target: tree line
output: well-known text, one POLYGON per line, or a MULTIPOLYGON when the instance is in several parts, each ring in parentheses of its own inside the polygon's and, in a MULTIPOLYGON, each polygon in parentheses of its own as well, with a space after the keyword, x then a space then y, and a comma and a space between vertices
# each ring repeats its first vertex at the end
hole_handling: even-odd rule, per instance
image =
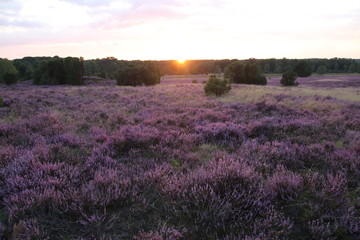
POLYGON ((16 59, 12 61, 5 59, 0 59, 0 83, 4 83, 9 85, 16 83, 19 79, 20 81, 32 79, 33 84, 40 85, 59 85, 63 84, 82 85, 84 72, 83 62, 84 62, 83 58, 70 57, 62 58, 57 56, 53 57, 26 57, 22 59, 16 59))
MULTIPOLYGON (((289 59, 285 58, 279 59, 271 58, 273 59, 250 59, 255 62, 259 66, 259 70, 263 73, 270 74, 268 73, 281 74, 293 70, 297 72, 302 72, 305 74, 300 74, 297 76, 307 75, 315 73, 319 74, 332 73, 360 73, 360 60, 344 58, 320 59, 289 59)), ((224 59, 221 60, 189 60, 182 64, 180 64, 175 60, 151 61, 158 67, 160 75, 173 75, 196 74, 224 73, 227 66, 232 63, 240 61, 244 64, 250 60, 224 59)), ((121 68, 129 65, 130 64, 138 64, 143 61, 131 61, 119 60, 113 57, 106 58, 89 60, 84 61, 85 75, 94 75, 106 78, 116 79, 116 75, 121 68)))
POLYGON ((40 85, 59 85, 66 84, 77 85, 81 85, 84 83, 83 80, 84 69, 83 68, 83 59, 74 57, 61 58, 57 56, 49 60, 41 61, 35 69, 33 73, 33 84, 40 85))
POLYGON ((211 60, 188 60, 183 65, 174 60, 154 61, 131 61, 119 60, 113 57, 99 59, 85 60, 81 58, 61 58, 56 56, 54 57, 25 57, 21 59, 16 59, 12 61, 5 59, 0 59, 0 83, 12 84, 18 81, 33 79, 33 84, 70 84, 79 85, 83 84, 82 75, 97 76, 117 80, 119 85, 150 85, 158 83, 161 75, 170 75, 224 73, 228 77, 235 83, 257 82, 259 84, 263 84, 264 80, 261 74, 252 74, 256 79, 249 80, 246 76, 249 72, 256 72, 281 74, 286 72, 293 71, 300 77, 304 77, 309 76, 314 73, 320 74, 331 73, 360 73, 360 60, 344 58, 320 59, 253 59, 243 60, 233 59, 211 60), (232 76, 229 70, 237 65, 241 74, 232 76))

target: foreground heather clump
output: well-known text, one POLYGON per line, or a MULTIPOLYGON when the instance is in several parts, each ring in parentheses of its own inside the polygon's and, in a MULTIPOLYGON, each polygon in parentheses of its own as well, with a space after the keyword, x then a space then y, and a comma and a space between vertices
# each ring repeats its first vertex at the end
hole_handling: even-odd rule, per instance
POLYGON ((300 83, 296 90, 273 86, 236 86, 225 96, 217 98, 207 97, 201 84, 166 84, 153 87, 116 87, 114 81, 78 87, 68 86, 31 86, 25 82, 9 86, 1 85, 0 130, 0 239, 7 239, 227 239, 360 239, 359 191, 360 173, 360 100, 356 94, 359 90, 352 76, 352 87, 341 85, 343 95, 337 93, 340 89, 300 83))

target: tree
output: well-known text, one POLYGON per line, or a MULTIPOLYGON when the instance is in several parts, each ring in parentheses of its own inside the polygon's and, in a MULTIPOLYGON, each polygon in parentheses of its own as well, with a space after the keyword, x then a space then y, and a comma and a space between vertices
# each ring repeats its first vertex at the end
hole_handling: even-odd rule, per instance
POLYGON ((65 84, 79 85, 83 85, 83 74, 84 70, 83 65, 83 59, 81 58, 68 57, 63 60, 63 62, 65 73, 65 84))
POLYGON ((306 77, 311 76, 311 68, 307 61, 303 60, 301 60, 295 65, 293 71, 298 75, 296 76, 302 77, 306 77))
POLYGON ((7 74, 10 74, 17 76, 17 72, 16 69, 11 61, 7 59, 1 59, 0 57, 0 83, 5 83, 5 81, 4 77, 7 75, 7 79, 11 76, 7 74))
POLYGON ((229 84, 228 80, 224 79, 217 78, 216 75, 211 75, 206 83, 205 87, 204 85, 204 90, 206 95, 210 95, 215 94, 213 95, 219 96, 227 93, 231 90, 231 86, 229 84))
POLYGON ((146 86, 153 85, 160 83, 160 76, 159 69, 153 61, 147 61, 143 63, 142 76, 143 82, 146 86))
POLYGON ((321 75, 325 74, 327 69, 326 70, 326 66, 320 66, 318 67, 316 73, 317 71, 317 74, 321 75))
POLYGON ((70 57, 63 59, 56 56, 52 59, 43 61, 39 63, 34 72, 33 81, 34 85, 35 84, 56 85, 60 84, 83 85, 83 78, 82 78, 84 70, 83 66, 83 62, 82 58, 76 58, 70 57))
POLYGON ((244 69, 245 65, 241 62, 239 61, 238 61, 230 63, 228 66, 227 65, 224 72, 224 76, 230 80, 230 82, 235 83, 246 83, 246 80, 244 74, 244 69))
POLYGON ((251 62, 246 63, 244 68, 246 83, 248 84, 265 85, 267 84, 267 80, 265 76, 264 75, 260 73, 260 71, 259 67, 257 63, 253 61, 249 61, 251 62))
POLYGON ((252 59, 245 63, 245 64, 239 61, 233 62, 226 67, 225 70, 225 77, 229 79, 230 81, 231 82, 236 83, 247 84, 266 85, 267 83, 266 77, 262 74, 261 75, 260 69, 258 65, 255 61, 255 60, 252 59))
POLYGON ((281 79, 280 82, 282 86, 297 86, 298 84, 299 83, 295 81, 297 77, 296 73, 291 71, 289 71, 283 74, 281 79))
POLYGON ((117 85, 126 86, 133 86, 144 85, 148 86, 150 85, 154 85, 160 82, 160 79, 159 70, 156 65, 152 62, 148 61, 149 62, 144 62, 140 64, 131 64, 120 69, 117 75, 117 85))
POLYGON ((349 73, 355 73, 359 70, 358 69, 359 64, 355 62, 353 63, 349 66, 349 73))
POLYGON ((33 83, 39 85, 52 85, 65 84, 65 71, 63 61, 62 59, 58 57, 54 57, 54 58, 48 61, 44 61, 40 63, 38 67, 35 69, 33 83))
POLYGON ((263 71, 265 73, 270 73, 270 64, 269 63, 265 63, 263 71))
POLYGON ((17 74, 12 72, 8 72, 4 74, 3 78, 4 82, 6 85, 10 85, 15 84, 18 80, 17 74))

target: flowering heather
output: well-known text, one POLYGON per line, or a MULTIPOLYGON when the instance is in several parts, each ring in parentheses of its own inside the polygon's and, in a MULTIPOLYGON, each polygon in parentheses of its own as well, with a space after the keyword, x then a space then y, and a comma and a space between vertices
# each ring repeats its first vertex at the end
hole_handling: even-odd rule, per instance
POLYGON ((0 96, 3 102, 0 106, 0 239, 116 239, 157 240, 203 239, 360 239, 360 120, 360 76, 323 76, 297 79, 301 85, 290 89, 279 86, 279 79, 270 78, 268 86, 233 85, 231 91, 223 97, 205 96, 202 84, 185 83, 173 76, 170 82, 151 87, 117 87, 115 81, 88 81, 86 86, 35 86, 22 82, 10 86, 0 85, 0 96))

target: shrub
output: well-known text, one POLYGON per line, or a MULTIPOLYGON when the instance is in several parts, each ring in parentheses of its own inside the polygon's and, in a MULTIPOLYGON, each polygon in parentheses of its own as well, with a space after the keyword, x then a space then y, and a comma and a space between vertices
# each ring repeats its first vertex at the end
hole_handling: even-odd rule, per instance
POLYGON ((282 86, 297 86, 298 84, 299 83, 295 81, 297 77, 297 74, 295 72, 289 71, 283 74, 281 79, 280 82, 282 86))
POLYGON ((193 85, 194 84, 198 83, 198 81, 196 80, 192 80, 193 85))
POLYGON ((3 101, 3 99, 0 95, 0 107, 4 107, 5 105, 3 101))
POLYGON ((214 94, 217 96, 219 96, 227 93, 231 90, 231 86, 230 86, 228 81, 225 79, 221 80, 223 79, 217 78, 215 75, 211 75, 204 88, 205 94, 208 95, 214 94))

